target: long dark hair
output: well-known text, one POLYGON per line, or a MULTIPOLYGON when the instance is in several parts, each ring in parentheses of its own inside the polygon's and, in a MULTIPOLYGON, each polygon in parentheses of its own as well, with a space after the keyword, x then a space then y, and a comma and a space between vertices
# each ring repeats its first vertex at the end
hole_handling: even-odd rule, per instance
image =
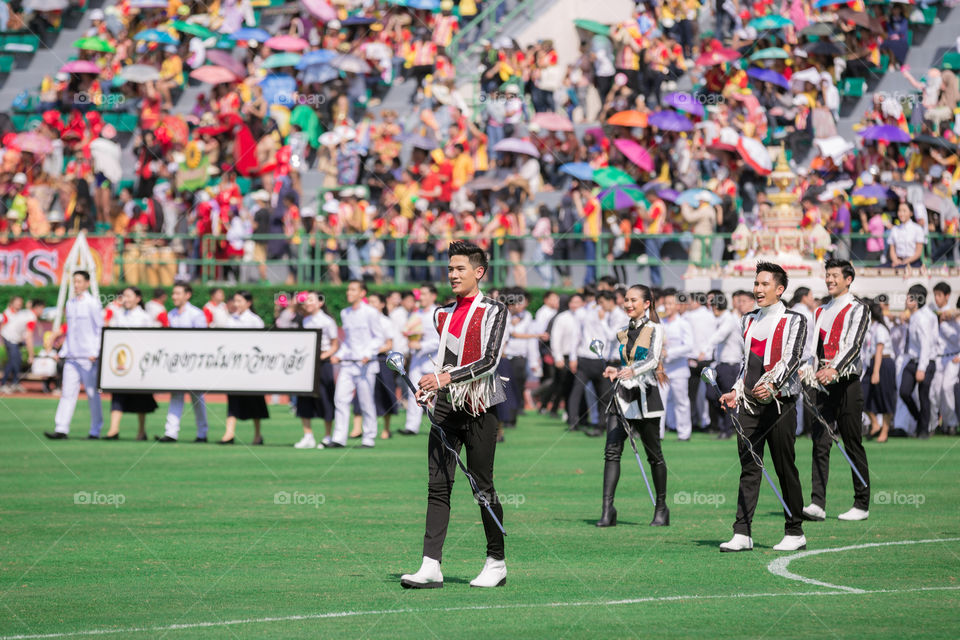
POLYGON ((871 321, 881 324, 889 329, 889 328, 884 317, 883 310, 879 302, 874 299, 869 301, 868 307, 871 318, 871 321))
POLYGON ((141 290, 137 287, 132 285, 127 285, 122 291, 130 290, 138 299, 138 303, 137 303, 140 308, 144 308, 143 295, 141 290))
MULTIPOLYGON (((650 288, 645 285, 635 284, 630 287, 630 289, 635 289, 640 292, 645 302, 649 303, 648 313, 650 321, 660 325, 660 319, 654 306, 654 297, 650 288)), ((664 369, 663 359, 659 358, 655 374, 658 381, 661 385, 666 384, 667 378, 664 369)))

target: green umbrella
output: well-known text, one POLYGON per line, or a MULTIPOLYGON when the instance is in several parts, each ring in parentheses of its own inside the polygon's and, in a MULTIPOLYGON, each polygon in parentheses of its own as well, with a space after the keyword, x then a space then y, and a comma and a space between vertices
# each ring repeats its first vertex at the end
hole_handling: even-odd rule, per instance
POLYGON ((279 53, 273 54, 263 61, 261 66, 266 69, 295 66, 300 60, 302 56, 299 54, 291 52, 283 52, 279 53))
POLYGON ((788 26, 792 26, 793 22, 789 18, 776 14, 772 14, 753 19, 749 22, 748 26, 752 27, 758 31, 779 29, 788 26))
POLYGON ((790 54, 780 47, 770 47, 755 52, 748 58, 752 61, 763 59, 790 59, 790 54))
POLYGON ((575 26, 589 32, 605 36, 610 34, 610 26, 593 20, 585 19, 578 19, 574 21, 575 26))
POLYGON ((196 36, 205 39, 212 37, 217 38, 219 34, 201 25, 189 23, 181 21, 175 21, 170 25, 177 31, 187 34, 196 36))
POLYGON ((317 114, 314 108, 305 104, 300 104, 291 111, 290 124, 298 126, 303 131, 309 145, 315 149, 319 146, 320 124, 317 114))
POLYGON ((98 37, 83 37, 74 42, 72 46, 82 50, 110 53, 113 53, 117 50, 107 41, 98 37))
POLYGON ((621 169, 611 167, 607 167, 594 171, 593 181, 604 188, 620 185, 635 185, 635 179, 621 169))
POLYGON ((639 186, 633 185, 618 185, 602 191, 597 194, 603 210, 607 211, 611 211, 627 209, 634 207, 638 203, 649 203, 639 186))
POLYGON ((818 22, 816 23, 812 23, 800 31, 801 35, 822 37, 823 36, 831 36, 834 32, 833 28, 830 24, 822 22, 818 22))

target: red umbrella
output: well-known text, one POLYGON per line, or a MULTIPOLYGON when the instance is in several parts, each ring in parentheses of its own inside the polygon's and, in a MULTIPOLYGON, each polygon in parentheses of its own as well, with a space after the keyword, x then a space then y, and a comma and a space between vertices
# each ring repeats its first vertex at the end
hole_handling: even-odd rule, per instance
POLYGON ((242 79, 247 75, 247 71, 244 65, 226 51, 215 49, 206 51, 206 59, 209 63, 223 67, 229 70, 242 79))
POLYGON ((17 134, 13 141, 13 146, 24 152, 39 154, 46 154, 51 152, 53 148, 51 140, 41 134, 32 132, 24 132, 17 134))
POLYGON ((190 73, 190 77, 202 82, 210 84, 216 84, 236 82, 239 79, 235 73, 228 69, 217 65, 206 65, 197 68, 190 73))
POLYGON ((189 138, 189 133, 187 124, 179 115, 168 115, 162 120, 159 128, 165 128, 170 135, 171 141, 175 144, 186 144, 189 138))
POLYGON ((737 144, 737 150, 746 163, 756 172, 760 175, 769 175, 772 171, 773 164, 769 153, 763 143, 757 139, 741 136, 737 144))
POLYGON ((554 131, 569 132, 574 130, 573 125, 569 118, 563 114, 552 112, 544 112, 535 114, 532 123, 537 125, 543 129, 549 131, 554 131))
POLYGON ((713 66, 736 60, 741 57, 739 52, 729 49, 720 48, 704 52, 696 59, 695 64, 698 66, 713 66))
POLYGON ((309 43, 302 38, 290 35, 275 36, 267 40, 264 44, 271 49, 283 51, 301 51, 309 48, 309 43))
POLYGON ((645 171, 654 171, 654 165, 653 161, 646 149, 634 140, 621 138, 614 140, 614 144, 620 152, 632 162, 645 171))

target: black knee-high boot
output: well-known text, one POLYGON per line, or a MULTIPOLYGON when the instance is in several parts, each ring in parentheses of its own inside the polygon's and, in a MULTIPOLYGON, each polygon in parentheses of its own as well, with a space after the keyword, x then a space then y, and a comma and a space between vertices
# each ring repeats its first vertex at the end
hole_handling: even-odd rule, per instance
POLYGON ((669 526, 669 510, 666 505, 666 494, 667 468, 665 462, 661 462, 652 466, 651 471, 655 492, 656 500, 654 517, 649 526, 669 526))
POLYGON ((602 513, 600 520, 596 522, 596 527, 601 527, 616 526, 617 516, 617 511, 613 505, 615 493, 620 473, 620 459, 606 459, 604 467, 602 513))

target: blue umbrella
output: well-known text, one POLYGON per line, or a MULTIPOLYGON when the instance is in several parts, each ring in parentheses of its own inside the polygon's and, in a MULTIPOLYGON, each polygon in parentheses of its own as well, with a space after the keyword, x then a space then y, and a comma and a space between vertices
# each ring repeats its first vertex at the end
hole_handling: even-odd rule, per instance
POLYGON ((377 21, 373 18, 362 16, 351 16, 341 22, 341 25, 346 27, 353 26, 363 26, 372 24, 377 21))
POLYGON ((301 82, 305 84, 310 84, 314 83, 321 84, 331 81, 339 76, 339 71, 325 64, 315 64, 303 70, 301 74, 301 82))
POLYGON ((767 69, 756 67, 750 67, 747 71, 748 77, 764 82, 768 82, 781 87, 785 89, 789 89, 789 82, 785 76, 771 69, 767 69))
POLYGON ((296 67, 298 70, 302 70, 312 65, 327 65, 338 56, 338 52, 323 49, 306 52, 302 57, 296 67))
POLYGON ((571 176, 582 181, 589 181, 593 180, 594 171, 590 164, 585 162, 565 163, 558 168, 560 172, 571 176))
POLYGON ((406 7, 413 9, 435 11, 439 9, 441 4, 441 0, 407 0, 402 3, 406 7))
POLYGON ((708 190, 700 188, 694 189, 689 189, 681 193, 676 199, 676 204, 680 205, 684 204, 688 204, 692 206, 698 206, 700 202, 705 201, 713 205, 718 205, 722 203, 721 197, 708 190))
POLYGON ((139 41, 150 42, 167 45, 175 45, 179 44, 179 40, 167 32, 154 29, 150 29, 141 32, 134 36, 134 40, 139 41))
POLYGON ((265 29, 245 27, 238 30, 229 36, 231 38, 235 40, 253 40, 262 43, 270 38, 270 34, 265 29))
POLYGON ((293 102, 293 95, 296 90, 296 81, 293 77, 286 75, 269 75, 259 83, 262 89, 264 99, 270 104, 276 104, 291 105, 293 102))
POLYGON ((849 0, 817 0, 814 4, 814 8, 820 8, 842 4, 846 4, 849 0))
POLYGON ((886 200, 888 197, 890 192, 887 188, 880 185, 873 184, 858 188, 852 192, 852 196, 857 197, 862 197, 868 199, 886 200))

